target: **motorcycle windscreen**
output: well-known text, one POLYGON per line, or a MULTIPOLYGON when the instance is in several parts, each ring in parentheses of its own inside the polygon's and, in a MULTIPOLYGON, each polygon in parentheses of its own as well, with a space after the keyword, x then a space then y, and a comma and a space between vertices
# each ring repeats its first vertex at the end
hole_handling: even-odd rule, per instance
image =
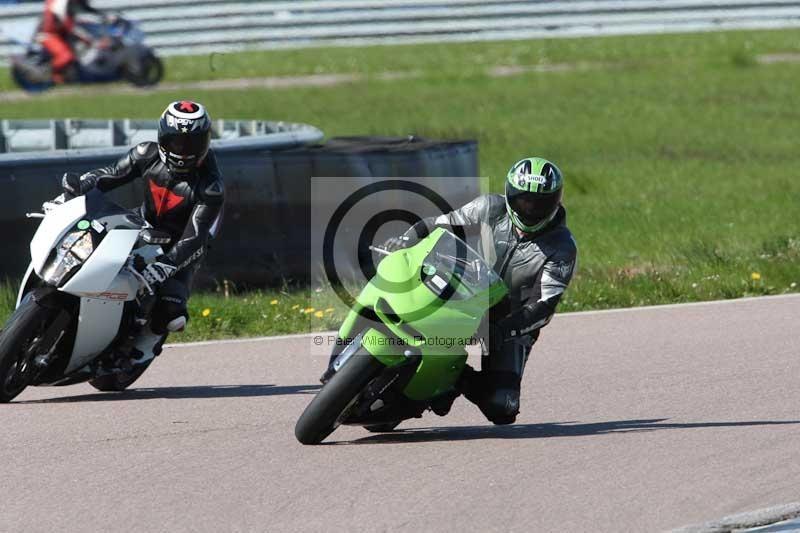
POLYGON ((446 230, 425 259, 422 268, 422 279, 435 293, 439 294, 452 284, 453 278, 457 276, 460 285, 473 295, 481 293, 500 281, 499 277, 477 252, 465 242, 446 230))

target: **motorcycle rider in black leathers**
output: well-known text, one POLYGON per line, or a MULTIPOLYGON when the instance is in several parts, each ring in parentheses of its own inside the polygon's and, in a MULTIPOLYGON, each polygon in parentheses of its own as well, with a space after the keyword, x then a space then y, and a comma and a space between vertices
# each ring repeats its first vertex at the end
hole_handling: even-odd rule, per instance
POLYGON ((481 371, 476 371, 467 364, 456 393, 439 399, 431 406, 434 413, 445 416, 459 393, 478 406, 488 419, 497 425, 514 423, 519 410, 521 379, 530 352, 542 328, 549 323, 575 269, 577 254, 576 244, 566 224, 566 212, 562 205, 563 177, 556 165, 542 158, 533 157, 520 160, 512 166, 506 177, 505 195, 484 195, 445 215, 421 220, 400 237, 391 238, 384 246, 390 251, 409 246, 438 226, 479 236, 479 251, 504 281, 509 290, 508 295, 488 312, 488 333, 481 338, 482 350, 481 371))
MULTIPOLYGON (((210 149, 211 119, 202 105, 191 101, 177 101, 170 104, 161 116, 158 127, 158 142, 145 142, 136 146, 114 164, 85 173, 79 177, 65 175, 62 185, 66 195, 75 196, 83 194, 94 188, 106 192, 138 179, 145 179, 145 196, 141 211, 143 217, 153 228, 170 234, 170 243, 163 246, 164 254, 142 269, 141 273, 150 284, 157 287, 157 298, 150 321, 151 337, 163 339, 167 333, 183 330, 188 320, 187 304, 193 277, 206 251, 208 241, 216 235, 220 224, 224 200, 224 184, 214 153, 210 149)), ((154 348, 156 356, 160 348, 154 348)))

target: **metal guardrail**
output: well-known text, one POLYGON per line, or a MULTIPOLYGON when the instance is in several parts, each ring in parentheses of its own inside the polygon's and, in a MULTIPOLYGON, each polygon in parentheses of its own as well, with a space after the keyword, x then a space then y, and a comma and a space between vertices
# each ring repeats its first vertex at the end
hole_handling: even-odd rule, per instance
MULTIPOLYGON (((51 158, 59 159, 71 155, 58 152, 64 150, 91 149, 93 155, 102 154, 99 150, 109 147, 128 147, 142 142, 155 140, 157 136, 156 122, 152 121, 124 119, 118 120, 67 119, 63 120, 0 120, 0 163, 16 160, 51 158), (45 152, 35 154, 28 152, 45 152)), ((315 143, 323 140, 323 132, 312 126, 304 124, 266 121, 214 120, 212 128, 212 146, 217 150, 235 149, 240 150, 272 150, 292 148, 315 143)), ((119 153, 118 148, 109 150, 109 154, 119 153)))
MULTIPOLYGON (((394 0, 390 2, 379 0, 296 0, 291 2, 270 0, 245 2, 234 0, 174 0, 167 6, 160 0, 96 0, 97 7, 120 11, 130 18, 141 22, 149 43, 163 55, 251 49, 292 48, 328 45, 357 45, 383 43, 489 40, 692 31, 743 28, 772 28, 800 26, 800 0, 552 0, 394 0)), ((30 33, 40 14, 41 4, 0 5, 0 56, 21 52, 22 47, 8 36, 22 41, 30 33)))
MULTIPOLYGON (((311 248, 311 212, 318 212, 319 206, 311 203, 311 177, 351 177, 363 186, 373 183, 379 177, 406 177, 419 181, 455 206, 464 204, 479 194, 478 146, 475 141, 431 141, 414 137, 394 138, 361 137, 332 139, 324 144, 312 144, 323 135, 317 128, 301 125, 289 125, 280 131, 267 134, 216 139, 212 144, 226 183, 226 204, 221 236, 215 240, 200 281, 228 279, 238 283, 258 285, 280 283, 284 280, 308 281, 310 275, 309 252, 311 248)), ((0 259, 0 277, 16 278, 23 273, 29 259, 29 242, 36 227, 24 213, 37 210, 42 202, 60 193, 60 176, 66 171, 80 173, 109 164, 125 153, 130 146, 117 145, 118 134, 133 131, 138 138, 133 141, 155 139, 154 123, 128 123, 131 129, 125 130, 126 121, 81 121, 81 129, 74 131, 66 121, 16 121, 11 125, 11 149, 40 149, 33 137, 37 131, 50 143, 60 147, 71 145, 69 150, 0 153, 0 224, 13 230, 6 232, 0 259), (75 149, 76 145, 106 146, 75 149)), ((388 195, 369 198, 368 205, 379 210, 403 208, 421 216, 437 216, 435 204, 420 195, 388 195)), ((147 191, 145 180, 135 181, 110 193, 114 200, 127 207, 140 205, 147 191)))

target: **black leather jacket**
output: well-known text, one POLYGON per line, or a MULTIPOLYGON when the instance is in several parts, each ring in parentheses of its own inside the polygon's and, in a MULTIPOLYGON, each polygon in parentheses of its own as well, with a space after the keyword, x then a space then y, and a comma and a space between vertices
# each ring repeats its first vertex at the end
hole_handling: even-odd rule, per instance
POLYGON ((173 240, 165 247, 166 259, 181 270, 196 264, 204 254, 208 240, 217 234, 221 220, 224 197, 224 183, 214 153, 210 150, 201 166, 189 175, 171 174, 161 160, 156 142, 145 142, 136 146, 114 164, 88 172, 81 176, 81 195, 94 188, 106 192, 143 177, 146 181, 144 202, 141 208, 142 217, 155 228, 169 233, 173 240))

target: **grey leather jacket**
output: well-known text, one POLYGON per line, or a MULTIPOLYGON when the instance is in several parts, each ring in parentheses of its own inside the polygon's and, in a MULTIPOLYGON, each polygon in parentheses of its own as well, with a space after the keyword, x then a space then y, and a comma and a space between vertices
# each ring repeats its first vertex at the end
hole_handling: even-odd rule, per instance
POLYGON ((501 327, 507 336, 529 335, 549 323, 561 298, 573 275, 576 266, 577 248, 574 238, 566 225, 566 212, 562 205, 551 223, 536 234, 519 234, 507 213, 504 195, 481 195, 462 207, 439 217, 424 219, 409 229, 405 236, 412 240, 436 227, 461 226, 466 234, 468 240, 503 279, 509 289, 508 296, 491 311, 490 320, 501 327))

